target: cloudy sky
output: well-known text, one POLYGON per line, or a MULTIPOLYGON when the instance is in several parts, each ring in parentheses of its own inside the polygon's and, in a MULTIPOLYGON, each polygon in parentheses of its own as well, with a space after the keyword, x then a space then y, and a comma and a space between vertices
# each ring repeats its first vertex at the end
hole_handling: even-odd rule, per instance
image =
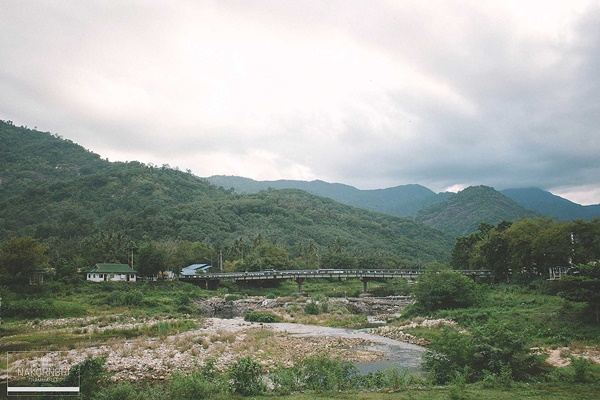
POLYGON ((263 180, 290 179, 337 181, 368 190, 418 182, 436 191, 455 190, 479 183, 497 188, 538 187, 583 204, 600 203, 600 2, 571 0, 459 1, 386 0, 168 1, 126 1, 0 0, 0 119, 59 134, 113 161, 137 161, 187 169, 200 176, 237 175, 263 180))

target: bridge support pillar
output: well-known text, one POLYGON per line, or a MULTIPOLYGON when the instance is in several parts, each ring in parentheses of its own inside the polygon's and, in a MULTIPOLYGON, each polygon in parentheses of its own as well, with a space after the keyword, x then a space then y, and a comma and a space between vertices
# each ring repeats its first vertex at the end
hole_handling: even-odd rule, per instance
POLYGON ((295 280, 297 284, 297 290, 298 294, 302 294, 302 285, 305 280, 305 278, 296 278, 295 280))
POLYGON ((216 290, 218 289, 220 285, 220 281, 218 280, 207 280, 207 284, 206 286, 208 290, 216 290))
POLYGON ((366 278, 361 278, 361 280, 363 284, 363 294, 367 293, 367 285, 368 279, 366 278))

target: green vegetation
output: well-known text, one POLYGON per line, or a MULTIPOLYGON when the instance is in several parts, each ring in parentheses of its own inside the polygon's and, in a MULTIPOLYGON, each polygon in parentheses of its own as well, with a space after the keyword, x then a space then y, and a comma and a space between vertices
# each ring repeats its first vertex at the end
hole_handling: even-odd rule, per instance
POLYGON ((87 269, 100 262, 132 263, 146 276, 165 269, 177 270, 193 263, 217 264, 220 259, 225 267, 234 270, 316 268, 335 242, 343 244, 345 259, 354 265, 389 267, 415 266, 420 262, 448 260, 452 237, 409 219, 394 217, 347 206, 297 190, 273 190, 247 195, 238 195, 166 165, 160 167, 133 162, 109 162, 71 142, 50 134, 17 127, 0 122, 0 218, 0 243, 15 237, 34 239, 45 248, 49 263, 61 280, 74 280, 78 269, 87 269))
POLYGON ((267 311, 252 311, 247 313, 246 314, 244 320, 252 322, 269 323, 274 323, 283 321, 279 316, 267 311))
POLYGON ((580 264, 577 268, 572 271, 573 275, 568 275, 561 280, 561 286, 562 290, 559 295, 567 299, 578 302, 586 302, 591 308, 595 310, 595 314, 596 322, 600 322, 600 261, 594 261, 587 264, 580 264))
POLYGON ((442 231, 456 236, 467 235, 474 231, 481 222, 496 224, 504 220, 512 221, 524 217, 535 217, 539 214, 524 208, 517 203, 490 187, 481 186, 467 188, 443 201, 420 210, 415 216, 415 220, 426 223, 442 231))
POLYGON ((417 303, 414 309, 425 313, 442 309, 464 308, 473 305, 478 299, 478 287, 472 279, 464 275, 451 270, 444 269, 430 268, 418 281, 414 287, 412 293, 417 303))
POLYGON ((368 399, 512 399, 517 398, 540 399, 596 399, 600 385, 590 380, 589 375, 594 368, 587 362, 578 362, 552 378, 550 382, 517 383, 503 377, 494 378, 489 375, 480 384, 466 384, 460 373, 451 385, 443 387, 430 385, 421 378, 394 370, 388 370, 360 376, 351 363, 319 357, 308 358, 292 367, 276 366, 268 372, 251 357, 244 357, 235 361, 224 371, 217 370, 212 359, 188 374, 176 373, 169 382, 162 384, 138 384, 127 382, 111 383, 103 359, 90 358, 72 368, 64 383, 68 384, 81 371, 81 388, 86 398, 97 400, 109 399, 113 400, 160 399, 169 398, 180 400, 204 398, 211 399, 224 399, 249 396, 254 399, 368 399), (267 390, 266 381, 272 383, 272 390, 267 390))
POLYGON ((584 264, 590 261, 600 259, 600 219, 594 219, 588 222, 577 220, 569 223, 546 218, 522 219, 516 222, 503 221, 494 226, 488 223, 481 223, 475 233, 457 239, 451 255, 450 265, 456 269, 492 269, 496 280, 500 282, 514 281, 526 283, 548 276, 549 268, 569 266, 569 262, 576 264, 584 264))
MULTIPOLYGON (((177 281, 144 281, 135 283, 83 282, 83 271, 101 261, 133 264, 145 278, 194 263, 222 264, 224 271, 308 268, 415 268, 427 262, 427 271, 414 286, 405 280, 369 281, 369 289, 383 295, 412 293, 417 301, 393 324, 399 327, 428 318, 451 320, 447 325, 412 324, 403 331, 431 342, 422 364, 429 374, 416 377, 393 370, 361 376, 350 363, 322 357, 293 360, 293 365, 263 365, 251 357, 240 357, 219 371, 211 360, 198 360, 196 369, 168 376, 162 384, 153 381, 113 383, 101 359, 89 359, 76 366, 82 375, 82 389, 89 398, 116 399, 269 397, 286 398, 380 398, 392 391, 391 398, 564 398, 565 394, 585 398, 596 398, 600 384, 600 367, 580 356, 587 350, 600 348, 599 312, 600 274, 596 260, 600 258, 600 220, 561 222, 546 218, 500 221, 509 209, 523 215, 508 201, 502 209, 483 214, 474 206, 483 195, 504 201, 486 187, 474 188, 461 194, 468 202, 436 205, 437 216, 420 215, 429 223, 446 218, 464 223, 453 249, 450 236, 416 222, 349 207, 297 190, 271 190, 241 196, 174 169, 136 163, 112 163, 55 136, 0 122, 0 294, 2 298, 0 344, 3 350, 63 350, 138 337, 165 340, 174 333, 196 329, 202 316, 199 301, 217 295, 231 302, 249 295, 298 299, 296 283, 287 281, 264 287, 240 287, 225 281, 218 291, 209 291, 177 281), (453 269, 492 269, 496 282, 478 282, 436 263, 449 260, 453 269), (562 348, 571 365, 557 369, 546 362, 544 350, 562 348), (561 281, 545 282, 548 268, 568 265, 571 260, 576 266, 561 281), (36 284, 34 273, 44 273, 44 284, 36 284), (466 219, 464 203, 477 210, 466 219), (470 225, 477 219, 477 231, 470 225)), ((331 298, 357 296, 362 291, 359 280, 309 280, 301 286, 311 300, 289 305, 279 314, 254 310, 246 315, 248 321, 272 322, 284 320, 332 326, 365 327, 367 318, 333 302, 331 298)), ((268 348, 273 333, 263 330, 246 335, 248 349, 268 348)), ((198 337, 198 349, 213 342, 226 346, 236 340, 233 332, 217 332, 213 337, 198 337)), ((173 346, 191 346, 185 340, 173 346)))

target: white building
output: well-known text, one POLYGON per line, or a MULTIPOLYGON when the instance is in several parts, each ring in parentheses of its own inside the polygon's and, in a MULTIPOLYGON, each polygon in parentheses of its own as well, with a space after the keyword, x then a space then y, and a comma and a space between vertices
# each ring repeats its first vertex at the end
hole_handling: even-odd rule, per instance
POLYGON ((87 275, 86 280, 96 282, 109 281, 117 281, 136 282, 137 278, 137 272, 128 265, 126 264, 116 264, 100 263, 95 265, 92 269, 88 270, 86 274, 87 275))

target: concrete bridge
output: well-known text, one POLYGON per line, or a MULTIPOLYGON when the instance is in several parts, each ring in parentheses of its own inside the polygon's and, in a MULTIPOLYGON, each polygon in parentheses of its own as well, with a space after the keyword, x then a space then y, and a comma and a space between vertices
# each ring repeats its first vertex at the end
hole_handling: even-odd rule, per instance
MULTIPOLYGON (((302 283, 308 279, 335 278, 341 279, 358 278, 363 282, 363 293, 367 293, 367 284, 369 280, 380 279, 390 279, 399 278, 416 279, 417 276, 426 272, 421 270, 399 270, 377 269, 347 270, 345 269, 318 269, 314 270, 287 270, 283 271, 273 270, 246 272, 220 273, 207 273, 179 276, 181 281, 197 284, 211 290, 217 290, 221 280, 229 279, 235 282, 260 281, 266 281, 290 279, 297 283, 298 293, 302 293, 302 283)), ((491 277, 492 273, 488 270, 456 270, 461 274, 473 277, 491 277)))

